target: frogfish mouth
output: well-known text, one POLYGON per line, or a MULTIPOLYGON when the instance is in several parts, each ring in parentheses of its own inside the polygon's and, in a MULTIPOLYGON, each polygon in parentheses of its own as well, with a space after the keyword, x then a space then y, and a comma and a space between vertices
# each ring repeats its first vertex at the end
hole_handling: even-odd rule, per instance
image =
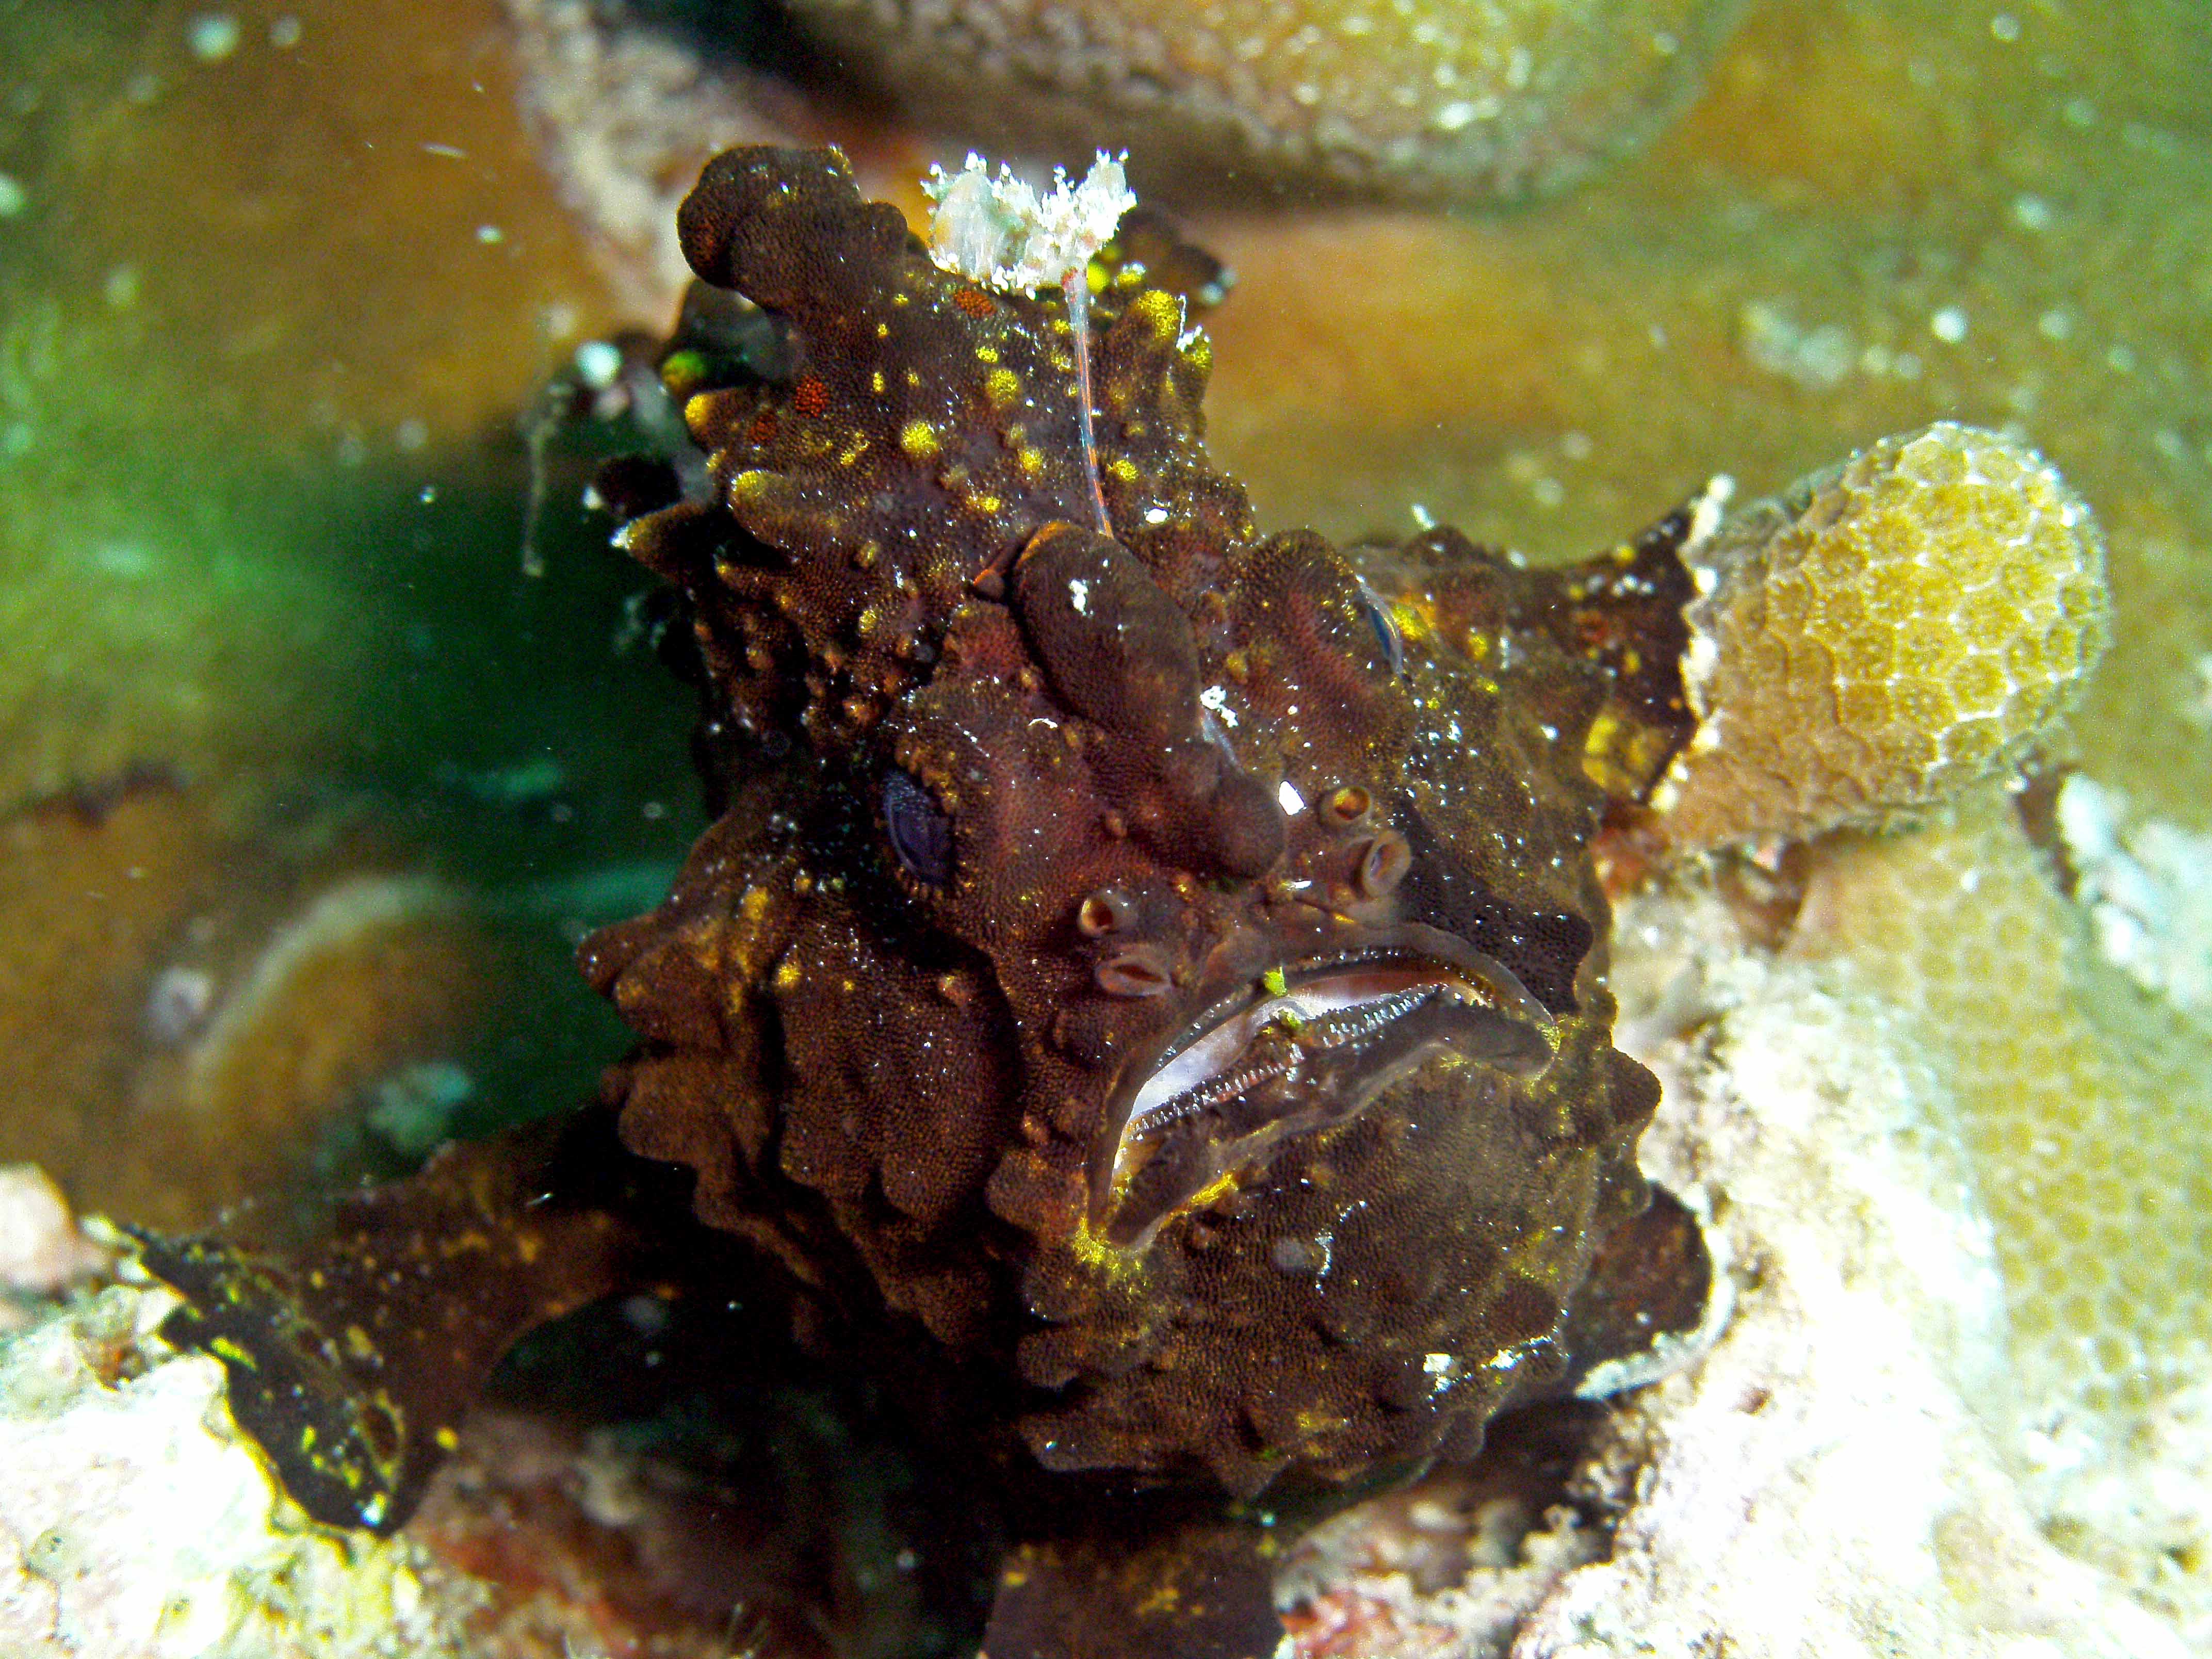
POLYGON ((1542 1073, 1559 1048, 1555 1020, 1506 967, 1444 932, 1419 923, 1376 929, 1361 943, 1255 973, 1217 975, 1217 988, 1199 994, 1203 1012, 1165 1039, 1133 1054, 1113 1089, 1091 1173, 1091 1224, 1109 1244, 1142 1249, 1168 1219, 1269 1156, 1285 1141, 1349 1122, 1383 1089, 1441 1054, 1525 1079, 1542 1073))

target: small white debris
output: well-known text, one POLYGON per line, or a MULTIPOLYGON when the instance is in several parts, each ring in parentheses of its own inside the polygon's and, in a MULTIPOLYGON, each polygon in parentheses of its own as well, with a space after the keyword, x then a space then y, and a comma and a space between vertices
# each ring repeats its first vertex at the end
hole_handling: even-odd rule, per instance
POLYGON ((236 51, 242 33, 237 18, 228 13, 210 12, 198 15, 188 24, 186 36, 188 46, 194 57, 203 63, 213 64, 226 59, 236 51))
POLYGON ((27 194, 21 184, 10 174, 0 171, 0 219, 13 218, 21 214, 28 205, 27 194))
POLYGON ((605 391, 615 383, 623 370, 623 356, 619 348, 606 340, 592 340, 578 345, 573 361, 578 379, 585 387, 595 391, 605 391))
POLYGON ((428 1153, 451 1133, 454 1115, 475 1094, 475 1081, 465 1069, 450 1060, 432 1060, 404 1066, 376 1084, 364 1121, 391 1146, 404 1154, 418 1157, 428 1153))
POLYGON ((1808 328, 1798 325, 1778 305, 1755 300, 1743 306, 1738 318, 1738 340, 1744 355, 1757 367, 1814 391, 1832 389, 1848 377, 1860 355, 1850 331, 1833 323, 1808 328))
POLYGON ((175 1047, 191 1039, 206 1026, 216 999, 216 986, 212 975, 200 968, 173 965, 157 973, 149 989, 142 1015, 142 1029, 148 1040, 161 1047, 175 1047))
POLYGON ((2125 797, 2078 774, 2068 778, 2056 802, 2057 826, 2075 877, 2075 899, 2088 913, 2101 955, 2142 987, 2185 1009, 2212 1008, 2212 839, 2159 820, 2130 818, 2125 797))
POLYGON ((495 246, 504 241, 505 233, 499 226, 487 223, 479 225, 475 232, 477 240, 483 246, 495 246))
POLYGON ((1968 321, 1965 310, 1954 305, 1939 309, 1931 315, 1929 325, 1930 333, 1946 343, 1956 344, 1966 339, 1968 331, 1968 321))
POLYGON ((1295 816, 1305 811, 1305 803, 1299 793, 1287 779, 1279 785, 1278 798, 1283 811, 1288 816, 1295 816))
POLYGON ((2040 196, 2024 192, 2015 198, 2013 205, 2013 216, 2015 223, 2024 229, 2033 232, 2040 232, 2050 228, 2055 216, 2050 203, 2040 196))

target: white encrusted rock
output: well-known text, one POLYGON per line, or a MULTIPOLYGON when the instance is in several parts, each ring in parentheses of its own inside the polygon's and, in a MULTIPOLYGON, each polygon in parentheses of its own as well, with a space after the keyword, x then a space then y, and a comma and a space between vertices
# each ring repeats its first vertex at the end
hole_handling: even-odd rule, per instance
POLYGON ((1663 1076, 1666 1099, 1643 1148, 1647 1169, 1714 1214, 1740 1279, 1735 1322, 1704 1362, 1627 1402, 1601 1449, 1626 1506, 1607 1560, 1569 1571, 1512 1639, 1513 1659, 1712 1655, 1763 1659, 2185 1659, 2181 1633, 2128 1596, 2119 1580, 2052 1547, 2019 1479, 2014 1415, 2006 1391, 2002 1301, 1990 1235, 1953 1132, 1945 1090, 1894 1013, 1835 968, 1774 959, 1744 948, 1711 896, 1647 899, 1625 908, 1618 939, 1628 1041, 1663 1076), (1636 1012, 1665 1011, 1638 1028, 1636 1012))
POLYGON ((217 1361, 172 1350, 155 1329, 177 1301, 168 1291, 122 1285, 75 1304, 0 1344, 0 1653, 14 1659, 363 1659, 372 1656, 442 1656, 454 1651, 429 1630, 405 1545, 341 1534, 313 1524, 283 1496, 232 1420, 217 1361))

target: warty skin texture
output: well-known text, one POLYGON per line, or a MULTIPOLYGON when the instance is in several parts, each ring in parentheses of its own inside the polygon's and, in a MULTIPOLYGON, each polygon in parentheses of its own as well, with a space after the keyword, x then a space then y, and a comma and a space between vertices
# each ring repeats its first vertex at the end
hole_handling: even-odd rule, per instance
POLYGON ((790 331, 796 374, 692 387, 685 414, 714 491, 633 523, 624 544, 689 596, 708 689, 707 738, 725 808, 659 912, 599 935, 584 959, 645 1045, 610 1085, 631 1148, 697 1170, 701 1218, 757 1241, 842 1314, 921 1327, 1000 1407, 1036 1468, 1254 1493, 1324 1492, 1474 1449, 1498 1406, 1554 1384, 1570 1363, 1567 1310, 1600 1241, 1644 1202, 1632 1150, 1656 1088, 1607 1042, 1603 902, 1586 851, 1607 798, 1584 762, 1584 739, 1622 679, 1600 648, 1566 650, 1547 630, 1567 590, 1474 553, 1452 615, 1419 594, 1423 548, 1354 568, 1317 536, 1259 536, 1242 491, 1206 462, 1198 416, 1209 355, 1181 299, 1126 266, 1093 307, 1101 481, 1115 535, 1087 531, 1068 332, 1059 300, 991 293, 936 270, 891 208, 864 206, 832 155, 738 150, 711 166, 681 218, 687 255, 705 283, 740 291, 790 331), (1284 1019, 1246 1021, 1241 1065, 1279 1068, 1282 1082, 1164 1103, 1145 1079, 1204 1032, 1304 982, 1310 995, 1284 1019), (1433 1004, 1335 1048, 1331 997, 1370 1004, 1395 990, 1433 1004))

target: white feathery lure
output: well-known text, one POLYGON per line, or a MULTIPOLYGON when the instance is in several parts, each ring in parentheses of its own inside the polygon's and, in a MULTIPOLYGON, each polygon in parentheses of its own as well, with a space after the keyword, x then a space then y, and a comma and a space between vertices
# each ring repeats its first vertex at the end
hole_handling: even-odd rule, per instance
POLYGON ((1054 168, 1051 191, 1042 195, 1002 162, 994 175, 981 156, 971 152, 957 174, 935 167, 922 187, 933 203, 929 236, 931 258, 942 268, 995 289, 1028 293, 1057 285, 1065 295, 1076 359, 1080 438, 1099 531, 1112 534, 1100 485, 1092 423, 1088 321, 1090 259, 1111 239, 1136 198, 1127 185, 1121 161, 1101 151, 1080 183, 1070 183, 1064 168, 1054 168))

